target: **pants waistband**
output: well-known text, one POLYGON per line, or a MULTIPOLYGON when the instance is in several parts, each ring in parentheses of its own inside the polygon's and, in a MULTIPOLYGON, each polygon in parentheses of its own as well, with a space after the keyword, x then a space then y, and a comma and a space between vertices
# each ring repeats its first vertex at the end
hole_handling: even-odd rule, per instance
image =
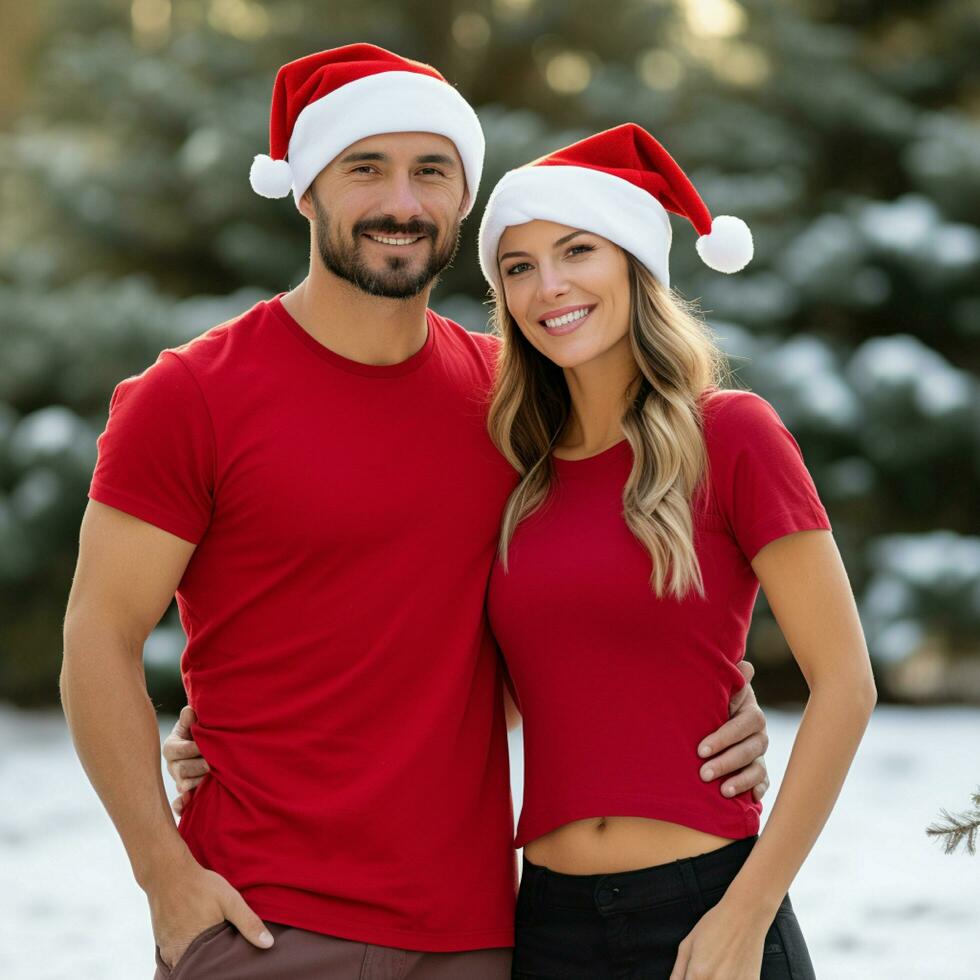
POLYGON ((758 835, 751 835, 706 853, 637 870, 606 874, 574 875, 558 872, 535 864, 524 857, 522 864, 522 888, 531 888, 537 900, 553 906, 593 909, 614 904, 621 910, 640 908, 681 899, 690 895, 692 887, 701 891, 728 886, 758 840, 758 835))

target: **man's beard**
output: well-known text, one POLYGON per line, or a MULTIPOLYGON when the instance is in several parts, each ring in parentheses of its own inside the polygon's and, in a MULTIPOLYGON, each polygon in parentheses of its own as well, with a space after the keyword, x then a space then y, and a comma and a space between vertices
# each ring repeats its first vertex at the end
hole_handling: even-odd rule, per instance
POLYGON ((416 296, 423 291, 454 258, 460 244, 460 220, 451 228, 442 244, 438 244, 438 228, 433 224, 419 221, 400 226, 389 220, 381 219, 357 222, 351 230, 351 240, 346 242, 339 230, 333 235, 327 214, 314 192, 311 196, 316 216, 316 244, 322 262, 332 273, 370 295, 394 299, 406 299, 416 296), (363 258, 362 251, 363 235, 368 232, 385 235, 425 235, 431 244, 428 260, 418 272, 411 272, 412 258, 392 254, 384 258, 384 271, 374 271, 363 258))

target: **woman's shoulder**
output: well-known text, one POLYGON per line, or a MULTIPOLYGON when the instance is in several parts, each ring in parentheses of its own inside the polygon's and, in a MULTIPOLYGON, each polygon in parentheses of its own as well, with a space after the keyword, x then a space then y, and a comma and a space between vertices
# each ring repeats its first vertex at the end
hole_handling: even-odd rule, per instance
POLYGON ((754 392, 744 389, 723 389, 716 387, 710 387, 703 392, 701 398, 702 417, 706 438, 721 431, 729 437, 740 432, 751 431, 761 426, 766 427, 779 422, 779 417, 771 403, 763 397, 754 392))
POLYGON ((772 408, 771 404, 762 396, 755 392, 748 389, 728 389, 715 386, 710 386, 702 392, 701 402, 704 409, 718 415, 729 415, 735 412, 749 412, 764 407, 772 408))

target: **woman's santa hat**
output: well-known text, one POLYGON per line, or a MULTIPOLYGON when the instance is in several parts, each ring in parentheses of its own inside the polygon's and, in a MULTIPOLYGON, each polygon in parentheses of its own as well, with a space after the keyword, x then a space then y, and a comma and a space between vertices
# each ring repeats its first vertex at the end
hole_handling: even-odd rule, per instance
POLYGON ((546 220, 586 230, 613 241, 644 264, 664 286, 669 286, 668 258, 672 234, 668 210, 688 218, 700 235, 695 246, 706 266, 730 274, 746 266, 753 255, 752 235, 742 219, 726 215, 713 218, 692 184, 664 147, 639 125, 628 123, 599 133, 504 174, 490 195, 481 223, 479 235, 480 262, 485 277, 497 291, 501 289, 497 259, 499 241, 507 227, 537 219, 546 220))
POLYGON ((257 194, 271 198, 284 197, 292 190, 296 205, 317 174, 344 149, 365 137, 397 132, 427 132, 445 136, 454 143, 462 161, 469 197, 467 214, 475 202, 484 158, 485 140, 476 112, 434 67, 399 56, 375 45, 359 43, 315 53, 281 66, 274 83, 270 121, 270 155, 256 154, 250 169, 250 184, 257 194))

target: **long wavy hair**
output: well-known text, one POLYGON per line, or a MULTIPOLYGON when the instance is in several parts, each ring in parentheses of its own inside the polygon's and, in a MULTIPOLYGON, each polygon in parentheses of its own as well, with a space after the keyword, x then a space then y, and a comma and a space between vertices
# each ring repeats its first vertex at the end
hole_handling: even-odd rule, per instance
MULTIPOLYGON (((626 407, 621 426, 633 452, 633 466, 623 491, 623 516, 628 527, 649 552, 653 566, 649 583, 659 598, 668 590, 679 600, 693 587, 703 598, 704 587, 693 543, 692 499, 709 466, 702 431, 701 397, 709 387, 721 387, 728 377, 727 361, 695 304, 662 285, 643 264, 626 251, 630 289, 629 338, 638 372, 624 393, 626 407)), ((504 569, 508 570, 508 548, 516 526, 546 503, 555 477, 550 453, 570 418, 571 400, 562 368, 538 352, 524 337, 506 305, 502 288, 495 296, 490 329, 503 340, 487 425, 493 442, 522 477, 506 503, 497 550, 504 569)))

